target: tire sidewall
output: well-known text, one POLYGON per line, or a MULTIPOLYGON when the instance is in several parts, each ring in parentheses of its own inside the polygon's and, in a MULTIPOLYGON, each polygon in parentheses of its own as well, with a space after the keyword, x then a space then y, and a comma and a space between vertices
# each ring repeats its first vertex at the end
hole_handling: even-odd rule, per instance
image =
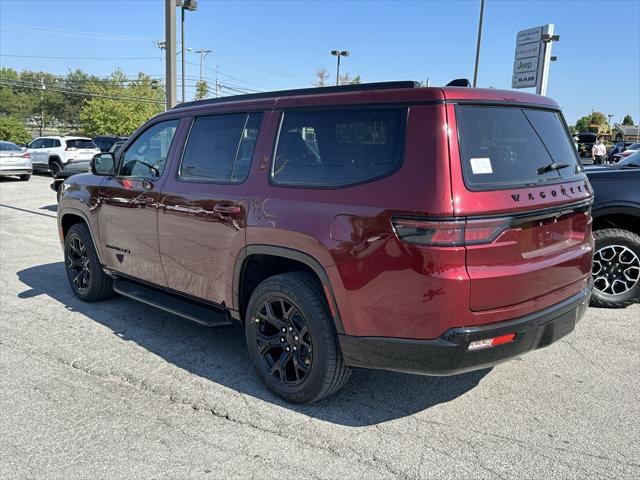
POLYGON ((322 313, 326 318, 319 321, 328 320, 328 312, 319 312, 306 297, 308 292, 303 291, 297 292, 298 288, 291 287, 283 276, 280 275, 267 280, 257 287, 251 298, 246 312, 245 329, 246 342, 249 355, 260 376, 272 391, 290 401, 297 402, 305 402, 308 398, 313 398, 322 387, 322 382, 326 375, 328 366, 328 354, 317 316, 322 313), (301 384, 293 386, 286 385, 278 381, 270 374, 264 361, 257 352, 256 341, 256 325, 255 318, 258 311, 265 302, 278 296, 293 304, 303 317, 309 330, 312 344, 312 361, 310 370, 306 377, 301 384))
MULTIPOLYGON (((619 245, 624 246, 633 251, 638 258, 640 258, 640 237, 627 231, 615 229, 605 229, 594 232, 595 244, 595 248, 594 253, 607 246, 612 245, 619 245)), ((640 294, 640 280, 631 290, 619 295, 613 295, 602 293, 594 288, 592 295, 596 301, 613 307, 623 307, 636 300, 640 294)))

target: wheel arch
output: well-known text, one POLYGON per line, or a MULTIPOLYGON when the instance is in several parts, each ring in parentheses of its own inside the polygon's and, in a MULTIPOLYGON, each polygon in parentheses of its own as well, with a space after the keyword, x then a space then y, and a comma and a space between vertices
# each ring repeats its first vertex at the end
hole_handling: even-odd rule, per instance
POLYGON ((344 329, 328 274, 320 262, 309 254, 291 248, 268 245, 251 245, 244 248, 236 259, 233 277, 233 308, 237 313, 236 320, 242 321, 244 311, 251 293, 258 283, 267 278, 277 274, 292 271, 306 270, 315 275, 322 286, 337 333, 344 333, 344 329), (275 270, 265 271, 254 280, 252 285, 246 283, 246 272, 253 264, 252 259, 268 257, 274 262, 279 262, 278 264, 284 271, 275 270), (298 265, 302 268, 294 268, 298 265))
POLYGON ((87 215, 82 211, 72 208, 63 208, 59 213, 59 222, 58 220, 60 240, 63 244, 67 233, 72 226, 79 223, 84 223, 88 228, 98 257, 101 263, 104 265, 101 253, 101 249, 97 247, 97 237, 87 215))
POLYGON ((615 206, 593 211, 593 230, 600 230, 606 228, 616 228, 628 230, 640 236, 640 211, 638 207, 628 206, 615 206))

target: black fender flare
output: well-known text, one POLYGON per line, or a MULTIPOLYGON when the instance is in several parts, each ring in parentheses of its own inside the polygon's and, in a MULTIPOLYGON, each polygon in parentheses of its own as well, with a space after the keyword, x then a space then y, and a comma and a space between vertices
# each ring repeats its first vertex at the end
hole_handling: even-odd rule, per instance
POLYGON ((313 257, 303 252, 291 248, 268 245, 257 244, 244 247, 237 257, 235 263, 233 277, 233 313, 237 313, 237 319, 240 320, 240 284, 246 259, 252 255, 261 254, 285 258, 297 261, 306 265, 317 275, 321 282, 324 290, 337 333, 343 334, 344 330, 337 304, 329 277, 323 266, 313 257))
POLYGON ((64 244, 64 240, 62 237, 62 223, 65 215, 74 215, 82 218, 90 232, 96 253, 101 264, 105 265, 102 257, 101 250, 98 246, 97 240, 99 240, 99 238, 95 233, 91 223, 86 213, 81 210, 71 207, 64 207, 58 210, 58 226, 62 243, 64 244))

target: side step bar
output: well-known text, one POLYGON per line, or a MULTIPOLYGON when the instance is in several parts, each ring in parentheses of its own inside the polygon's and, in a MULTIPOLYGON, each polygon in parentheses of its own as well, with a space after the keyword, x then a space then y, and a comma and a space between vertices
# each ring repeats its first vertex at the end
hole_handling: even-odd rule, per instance
POLYGON ((132 281, 121 278, 115 278, 113 284, 113 289, 119 294, 184 318, 205 326, 214 327, 223 326, 227 326, 232 324, 228 316, 222 309, 218 309, 184 299, 180 298, 175 295, 168 294, 156 289, 148 287, 132 281))

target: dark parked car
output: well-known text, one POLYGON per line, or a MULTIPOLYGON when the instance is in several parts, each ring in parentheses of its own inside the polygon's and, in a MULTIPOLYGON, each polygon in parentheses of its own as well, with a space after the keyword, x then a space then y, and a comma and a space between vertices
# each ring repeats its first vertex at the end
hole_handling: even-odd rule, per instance
POLYGON ((584 157, 591 157, 592 148, 595 143, 597 139, 597 134, 590 132, 581 132, 577 135, 578 139, 578 148, 579 156, 584 157))
POLYGON ((595 193, 595 202, 593 206, 594 232, 596 243, 592 273, 595 281, 592 304, 597 306, 614 307, 625 307, 640 300, 640 151, 636 151, 615 165, 598 167, 587 167, 586 171, 595 193))
POLYGON ((67 178, 57 214, 69 285, 80 299, 91 302, 108 298, 115 292, 212 327, 236 323, 244 327, 248 352, 262 380, 281 397, 294 402, 313 402, 338 390, 347 380, 351 366, 446 376, 489 366, 552 343, 572 331, 588 305, 592 286, 591 190, 558 105, 549 98, 511 91, 457 87, 419 88, 411 81, 266 93, 185 103, 150 120, 135 133, 117 157, 105 152, 92 160, 92 173, 67 178))
POLYGON ((116 141, 126 140, 126 137, 114 136, 98 136, 93 139, 94 143, 100 148, 101 152, 109 152, 114 143, 118 142, 116 141))
MULTIPOLYGON (((608 162, 610 163, 614 163, 614 155, 616 155, 620 154, 635 142, 617 142, 610 150, 608 154, 608 162)), ((616 162, 619 158, 619 156, 616 160, 616 162)))

